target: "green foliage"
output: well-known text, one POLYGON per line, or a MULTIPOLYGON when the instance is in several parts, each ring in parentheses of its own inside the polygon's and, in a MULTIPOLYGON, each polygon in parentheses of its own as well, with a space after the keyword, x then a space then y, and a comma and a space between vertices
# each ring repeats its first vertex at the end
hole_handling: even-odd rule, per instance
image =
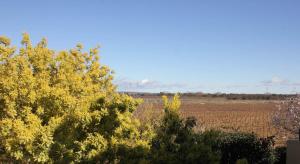
POLYGON ((196 120, 193 118, 188 118, 185 120, 180 118, 178 110, 180 105, 179 96, 175 94, 173 101, 169 102, 167 97, 163 97, 164 102, 165 112, 164 116, 162 119, 160 127, 156 130, 156 136, 153 140, 151 152, 151 158, 153 163, 197 163, 201 164, 212 163, 218 163, 219 158, 217 154, 213 152, 210 146, 205 144, 202 140, 201 136, 193 131, 193 128, 196 124, 196 120))
POLYGON ((221 136, 218 140, 217 149, 221 150, 222 156, 221 162, 225 164, 229 163, 227 164, 235 163, 240 160, 244 160, 246 159, 248 163, 253 163, 257 164, 262 163, 272 163, 274 162, 273 147, 274 142, 273 137, 263 138, 258 138, 256 135, 247 133, 224 133, 221 136))
POLYGON ((248 164, 248 160, 246 159, 241 159, 237 160, 236 164, 248 164))
POLYGON ((275 150, 275 156, 276 160, 274 164, 285 164, 286 162, 286 158, 287 148, 284 146, 279 146, 281 147, 276 147, 275 150))

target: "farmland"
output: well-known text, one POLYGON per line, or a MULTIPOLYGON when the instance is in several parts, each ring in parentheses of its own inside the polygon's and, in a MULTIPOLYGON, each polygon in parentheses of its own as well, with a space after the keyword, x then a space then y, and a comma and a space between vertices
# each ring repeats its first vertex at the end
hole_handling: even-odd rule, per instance
MULTIPOLYGON (((212 97, 195 96, 185 95, 181 97, 181 115, 184 117, 193 117, 197 118, 197 125, 195 130, 199 131, 207 129, 217 129, 225 131, 235 131, 252 132, 261 137, 275 136, 276 144, 283 145, 290 136, 287 132, 280 130, 273 125, 272 121, 273 115, 281 101, 277 99, 263 100, 243 100, 241 99, 233 100, 223 97, 212 97)), ((157 95, 134 95, 145 100, 143 103, 135 113, 136 118, 137 116, 142 121, 151 121, 151 118, 156 119, 163 114, 161 96, 157 95)))

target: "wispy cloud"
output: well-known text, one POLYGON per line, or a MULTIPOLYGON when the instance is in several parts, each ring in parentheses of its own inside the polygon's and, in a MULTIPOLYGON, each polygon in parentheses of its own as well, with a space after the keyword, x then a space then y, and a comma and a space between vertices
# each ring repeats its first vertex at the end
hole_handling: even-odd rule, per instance
POLYGON ((189 86, 187 84, 175 83, 163 83, 159 81, 152 80, 146 79, 148 78, 141 80, 132 80, 125 78, 120 78, 122 79, 117 79, 113 82, 119 87, 119 90, 126 91, 143 91, 152 90, 159 91, 157 90, 164 91, 174 90, 178 90, 181 88, 185 88, 189 86))
POLYGON ((118 87, 118 91, 127 91, 148 92, 158 92, 162 91, 177 92, 211 92, 246 93, 258 93, 256 92, 263 93, 268 91, 273 92, 279 93, 280 92, 285 93, 289 93, 294 90, 295 90, 300 86, 300 82, 292 82, 286 79, 282 78, 278 76, 274 76, 268 80, 260 81, 252 83, 248 83, 218 84, 214 84, 212 83, 208 84, 200 83, 196 84, 182 83, 166 83, 159 81, 155 80, 151 80, 147 78, 140 80, 132 80, 128 78, 119 78, 113 81, 118 87))
POLYGON ((279 76, 274 76, 272 79, 263 81, 262 80, 261 85, 266 86, 281 85, 290 85, 293 84, 288 81, 288 80, 278 77, 279 76))
POLYGON ((300 82, 294 82, 296 83, 291 83, 292 86, 300 86, 300 82))
POLYGON ((262 80, 261 85, 266 86, 288 86, 295 87, 300 86, 300 82, 293 82, 289 80, 281 78, 277 76, 274 77, 270 80, 263 81, 262 80))

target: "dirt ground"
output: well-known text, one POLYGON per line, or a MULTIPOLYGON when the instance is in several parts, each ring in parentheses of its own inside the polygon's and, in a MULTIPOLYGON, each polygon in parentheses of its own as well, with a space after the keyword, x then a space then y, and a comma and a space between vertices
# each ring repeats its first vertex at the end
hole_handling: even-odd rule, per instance
MULTIPOLYGON (((281 130, 274 126, 272 120, 274 112, 278 109, 279 101, 275 100, 228 100, 225 98, 213 98, 193 97, 185 96, 180 98, 182 103, 180 111, 183 117, 193 117, 197 118, 197 125, 195 130, 216 129, 227 131, 235 131, 252 132, 256 134, 261 137, 275 136, 276 144, 280 145, 285 144, 285 141, 292 136, 286 132, 281 130)), ((143 121, 149 120, 149 117, 153 117, 157 118, 163 114, 162 103, 160 96, 140 96, 144 101, 144 103, 140 105, 138 110, 134 114, 143 121)))

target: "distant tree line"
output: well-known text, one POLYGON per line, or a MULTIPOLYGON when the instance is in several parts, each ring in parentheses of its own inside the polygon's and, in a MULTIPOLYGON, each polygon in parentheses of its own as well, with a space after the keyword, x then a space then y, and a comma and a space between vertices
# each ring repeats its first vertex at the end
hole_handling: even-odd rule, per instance
MULTIPOLYGON (((284 100, 288 98, 291 98, 296 96, 296 94, 238 94, 228 93, 230 94, 222 93, 179 93, 179 94, 182 98, 186 97, 203 98, 224 98, 228 100, 284 100)), ((150 93, 130 92, 122 92, 135 97, 153 97, 165 95, 169 96, 173 96, 176 94, 167 92, 154 93, 150 93)))

